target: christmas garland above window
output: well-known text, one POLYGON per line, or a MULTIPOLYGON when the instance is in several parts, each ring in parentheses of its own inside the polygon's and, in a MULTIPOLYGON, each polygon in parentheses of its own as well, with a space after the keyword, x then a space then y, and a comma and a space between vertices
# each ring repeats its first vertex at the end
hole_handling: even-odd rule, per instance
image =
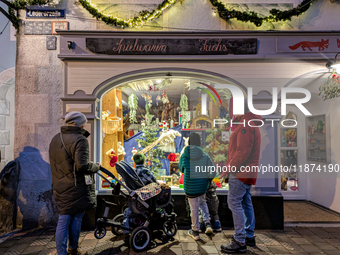
MULTIPOLYGON (((294 16, 298 16, 302 14, 308 10, 314 0, 305 0, 295 8, 285 11, 281 11, 277 9, 270 9, 270 16, 261 17, 261 14, 256 13, 251 11, 245 12, 237 11, 233 9, 229 9, 226 5, 222 3, 218 0, 210 0, 211 4, 214 6, 215 10, 223 20, 228 21, 235 18, 236 19, 243 22, 249 22, 254 23, 257 27, 261 26, 265 22, 274 22, 290 20, 294 16)), ((79 0, 79 3, 94 17, 101 20, 109 25, 119 26, 123 28, 128 27, 142 26, 145 23, 153 20, 157 18, 163 14, 163 11, 169 8, 178 1, 176 0, 165 0, 154 10, 150 12, 146 10, 140 12, 139 16, 136 16, 127 20, 107 14, 101 12, 96 5, 89 0, 79 0)))
POLYGON ((225 5, 218 0, 210 0, 211 4, 215 7, 220 17, 226 21, 228 21, 235 18, 240 21, 254 23, 257 27, 261 26, 265 22, 274 22, 290 20, 294 16, 298 16, 302 14, 308 10, 314 0, 305 0, 300 3, 297 7, 286 11, 281 11, 277 9, 270 9, 270 16, 262 17, 257 13, 251 11, 249 12, 242 12, 227 8, 225 5))
POLYGON ((177 0, 164 0, 156 9, 151 12, 145 10, 140 12, 139 16, 136 16, 127 20, 107 14, 100 12, 96 5, 90 2, 90 0, 79 0, 79 2, 94 18, 100 19, 104 22, 109 25, 119 26, 123 28, 128 27, 134 27, 140 25, 142 26, 145 23, 153 20, 157 18, 162 15, 163 11, 167 9, 173 5, 177 0))

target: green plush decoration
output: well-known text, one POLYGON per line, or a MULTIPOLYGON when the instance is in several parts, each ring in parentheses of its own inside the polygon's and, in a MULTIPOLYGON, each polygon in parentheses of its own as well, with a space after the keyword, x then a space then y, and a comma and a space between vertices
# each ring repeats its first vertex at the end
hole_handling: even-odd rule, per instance
POLYGON ((180 107, 182 111, 187 111, 188 109, 188 99, 186 95, 184 94, 181 95, 180 103, 180 107))
POLYGON ((128 99, 128 105, 130 109, 130 113, 129 117, 130 119, 130 123, 137 123, 136 115, 136 111, 138 107, 138 97, 134 94, 130 94, 129 98, 128 99))
POLYGON ((206 143, 209 145, 202 149, 205 152, 211 157, 214 164, 215 165, 223 166, 225 165, 227 161, 227 157, 228 143, 224 141, 222 141, 222 131, 225 131, 225 129, 220 129, 217 128, 213 129, 207 129, 206 132, 207 132, 206 143))

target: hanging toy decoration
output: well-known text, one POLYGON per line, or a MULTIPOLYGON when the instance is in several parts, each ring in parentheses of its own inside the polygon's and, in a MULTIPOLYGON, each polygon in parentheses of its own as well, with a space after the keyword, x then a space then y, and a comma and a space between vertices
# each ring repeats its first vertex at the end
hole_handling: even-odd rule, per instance
POLYGON ((115 164, 118 160, 118 158, 115 154, 115 152, 112 148, 109 152, 109 153, 107 152, 106 154, 109 156, 110 160, 110 165, 111 167, 115 167, 115 164))
POLYGON ((136 111, 138 107, 138 99, 136 95, 135 94, 131 94, 128 99, 128 105, 130 109, 130 115, 129 113, 130 123, 134 124, 132 123, 137 123, 136 113, 137 113, 136 111))

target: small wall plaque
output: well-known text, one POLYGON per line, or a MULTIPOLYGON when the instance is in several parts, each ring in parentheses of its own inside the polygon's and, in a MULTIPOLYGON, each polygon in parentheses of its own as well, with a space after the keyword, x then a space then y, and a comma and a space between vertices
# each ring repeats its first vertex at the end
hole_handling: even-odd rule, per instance
POLYGON ((47 36, 46 39, 46 44, 47 50, 56 50, 56 45, 57 37, 55 36, 47 36))
POLYGON ((51 21, 25 21, 24 30, 24 34, 28 35, 31 34, 31 35, 36 34, 36 35, 47 34, 47 35, 51 34, 51 21))
POLYGON ((69 25, 68 21, 53 21, 52 24, 51 28, 52 34, 59 34, 55 31, 58 30, 69 30, 69 25))

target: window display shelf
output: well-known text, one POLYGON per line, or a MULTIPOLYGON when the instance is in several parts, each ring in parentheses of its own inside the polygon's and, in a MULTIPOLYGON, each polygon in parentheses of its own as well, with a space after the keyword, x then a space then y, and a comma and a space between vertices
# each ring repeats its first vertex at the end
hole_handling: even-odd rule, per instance
POLYGON ((322 162, 330 162, 330 155, 329 150, 330 146, 329 127, 329 122, 326 115, 319 115, 306 118, 307 136, 307 160, 311 161, 322 162))

